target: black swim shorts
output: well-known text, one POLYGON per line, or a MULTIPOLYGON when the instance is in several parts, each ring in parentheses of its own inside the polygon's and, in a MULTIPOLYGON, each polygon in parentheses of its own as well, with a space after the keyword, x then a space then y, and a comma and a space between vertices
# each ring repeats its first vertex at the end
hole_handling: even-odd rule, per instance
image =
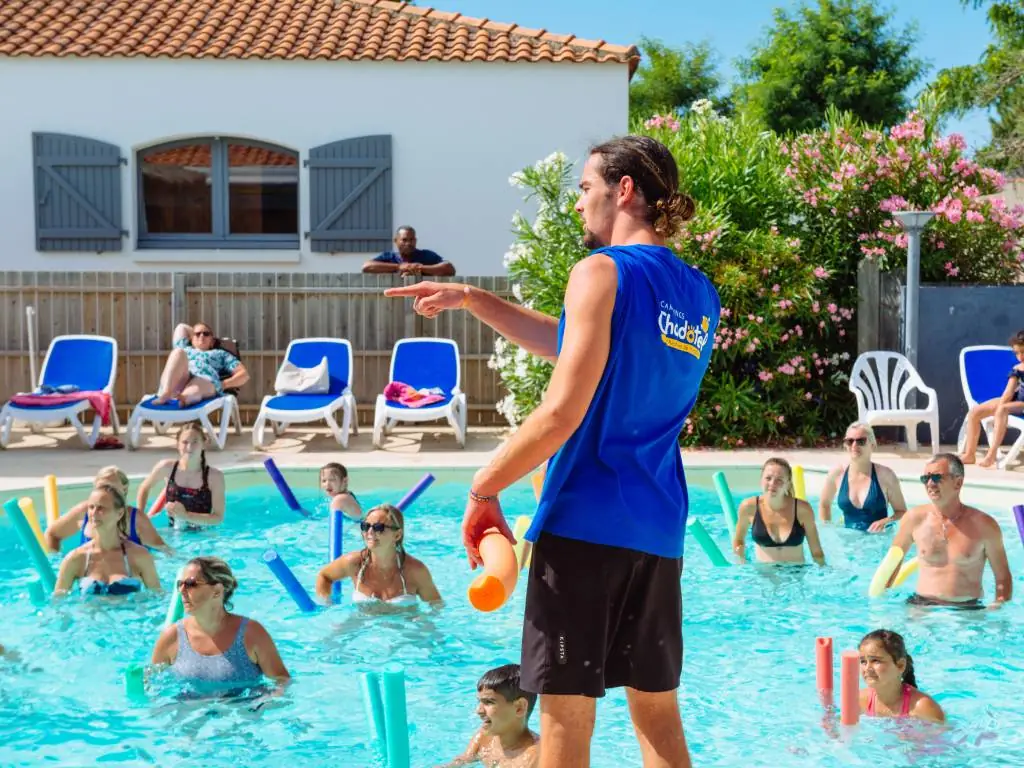
POLYGON ((943 607, 961 610, 978 610, 986 607, 979 598, 960 602, 948 601, 920 595, 916 593, 907 598, 907 604, 924 607, 943 607))
POLYGON ((534 545, 527 586, 521 665, 521 685, 524 690, 542 694, 602 697, 607 689, 626 686, 645 692, 663 692, 678 689, 683 659, 681 578, 683 558, 665 558, 625 548, 599 545, 543 533, 534 545))

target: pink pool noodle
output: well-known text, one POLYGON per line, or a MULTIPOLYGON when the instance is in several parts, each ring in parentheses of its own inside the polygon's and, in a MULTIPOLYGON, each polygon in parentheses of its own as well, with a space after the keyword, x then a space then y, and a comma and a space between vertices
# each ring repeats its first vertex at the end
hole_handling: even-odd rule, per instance
POLYGON ((844 651, 841 657, 841 724, 846 725, 857 725, 860 716, 859 685, 860 673, 859 668, 860 664, 859 653, 855 651, 844 651))
POLYGON ((166 500, 166 487, 151 505, 147 513, 150 518, 154 518, 164 511, 166 500))
POLYGON ((1022 544, 1024 544, 1024 505, 1015 505, 1013 508, 1013 512, 1022 544))
POLYGON ((817 637, 815 646, 816 668, 816 683, 817 689, 822 698, 823 704, 827 705, 831 704, 834 687, 833 644, 833 639, 829 637, 817 637))

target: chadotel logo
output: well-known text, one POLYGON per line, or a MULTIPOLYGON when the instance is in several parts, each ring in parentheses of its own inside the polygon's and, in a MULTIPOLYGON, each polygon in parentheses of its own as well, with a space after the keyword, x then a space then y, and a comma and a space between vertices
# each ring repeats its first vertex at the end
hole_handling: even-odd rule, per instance
POLYGON ((676 309, 666 301, 660 301, 661 310, 658 321, 662 342, 671 347, 688 353, 699 359, 709 337, 709 326, 710 320, 708 316, 703 316, 699 327, 689 322, 684 312, 676 309))

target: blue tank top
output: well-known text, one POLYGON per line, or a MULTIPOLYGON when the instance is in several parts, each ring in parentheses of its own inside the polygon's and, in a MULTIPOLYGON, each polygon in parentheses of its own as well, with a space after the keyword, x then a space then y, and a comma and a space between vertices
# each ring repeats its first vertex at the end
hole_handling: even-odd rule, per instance
POLYGON ((844 471, 840 487, 837 496, 837 504, 844 514, 844 527, 866 531, 873 522, 885 519, 888 515, 888 503, 878 481, 875 465, 872 463, 870 486, 863 502, 863 506, 859 508, 855 506, 849 496, 848 479, 848 468, 844 471))
MULTIPOLYGON (((663 557, 678 558, 683 552, 688 496, 678 437, 694 404, 711 355, 720 309, 719 296, 707 277, 662 246, 638 245, 597 249, 615 262, 618 276, 608 360, 591 403, 580 426, 550 460, 538 508, 525 538, 535 542, 542 532, 596 544, 622 547, 663 557)), ((560 352, 566 320, 564 306, 558 329, 558 347, 560 352)))

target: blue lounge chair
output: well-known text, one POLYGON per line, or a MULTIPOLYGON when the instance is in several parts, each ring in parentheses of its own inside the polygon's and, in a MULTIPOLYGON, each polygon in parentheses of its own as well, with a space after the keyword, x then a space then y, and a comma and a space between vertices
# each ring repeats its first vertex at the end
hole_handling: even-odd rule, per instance
MULTIPOLYGON (((79 391, 101 391, 111 395, 111 421, 115 436, 119 428, 116 404, 113 400, 113 390, 117 372, 118 346, 115 338, 93 335, 62 335, 54 338, 49 346, 41 371, 41 388, 74 387, 79 391)), ((96 413, 90 432, 78 417, 92 406, 86 399, 78 402, 55 405, 21 406, 7 402, 0 411, 0 448, 6 448, 14 422, 25 422, 35 429, 42 426, 60 426, 66 421, 70 422, 84 443, 90 448, 95 446, 102 423, 100 415, 96 413)))
MULTIPOLYGON (((156 434, 163 434, 169 425, 199 421, 210 442, 219 450, 224 450, 228 433, 233 419, 236 434, 241 435, 241 421, 236 389, 226 389, 223 394, 183 407, 174 402, 158 405, 154 404, 157 394, 147 394, 140 400, 131 414, 127 428, 127 444, 130 450, 138 449, 142 426, 147 422, 153 423, 156 434), (220 413, 218 428, 210 421, 210 414, 220 413)), ((214 344, 240 359, 237 340, 218 338, 214 344)), ((222 380, 229 376, 222 375, 222 380)))
POLYGON ((285 360, 300 368, 314 368, 326 357, 330 384, 328 392, 323 394, 281 393, 265 396, 252 430, 254 448, 263 446, 266 421, 270 421, 275 434, 280 435, 288 425, 324 420, 339 444, 347 448, 350 432, 358 433, 355 398, 351 390, 353 370, 353 351, 349 340, 335 338, 306 338, 292 340, 285 353, 285 360), (334 416, 339 409, 343 414, 340 428, 334 416))
POLYGON ((467 404, 465 394, 460 390, 461 370, 458 344, 452 340, 436 338, 406 338, 398 341, 394 347, 390 367, 389 380, 402 382, 416 389, 441 389, 443 399, 435 403, 414 409, 395 401, 390 401, 382 394, 377 395, 372 443, 379 448, 383 446, 383 438, 398 422, 419 422, 446 419, 452 427, 460 447, 465 447, 467 428, 467 404))
MULTIPOLYGON (((961 382, 968 409, 987 400, 1000 397, 1006 388, 1009 371, 1019 362, 1010 346, 980 345, 961 348, 959 359, 961 382)), ((998 468, 1004 469, 1016 460, 1024 446, 1024 417, 1009 415, 1007 428, 1019 430, 1019 435, 1006 454, 997 463, 998 468)), ((982 419, 982 427, 990 446, 992 441, 993 417, 982 419)), ((958 435, 958 451, 963 451, 967 422, 966 414, 958 435)))

